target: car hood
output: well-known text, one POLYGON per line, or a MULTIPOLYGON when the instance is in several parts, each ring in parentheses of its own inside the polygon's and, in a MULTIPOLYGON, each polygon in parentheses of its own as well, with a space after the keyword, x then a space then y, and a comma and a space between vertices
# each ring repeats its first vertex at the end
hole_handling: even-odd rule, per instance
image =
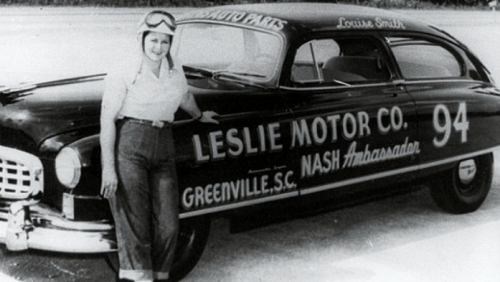
MULTIPOLYGON (((39 83, 21 84, 11 87, 0 87, 0 144, 27 151, 52 152, 58 151, 61 147, 81 138, 99 133, 100 127, 100 113, 105 74, 98 74, 39 83), (28 145, 31 149, 27 150, 28 145)), ((201 78, 193 79, 188 77, 191 92, 200 99, 200 103, 208 103, 204 94, 246 92, 245 93, 262 91, 262 86, 258 87, 250 86, 250 82, 214 81, 209 78, 201 78)), ((176 114, 176 120, 189 119, 191 117, 182 114, 176 114)), ((210 107, 217 109, 217 104, 210 107)))
POLYGON ((3 140, 7 138, 27 138, 37 147, 48 138, 68 132, 66 139, 79 135, 77 132, 86 131, 98 132, 101 100, 104 87, 104 74, 96 75, 30 84, 22 84, 11 87, 0 87, 0 127, 4 134, 0 135, 1 144, 14 144, 23 143, 15 140, 3 140), (11 131, 18 133, 13 136, 11 131))

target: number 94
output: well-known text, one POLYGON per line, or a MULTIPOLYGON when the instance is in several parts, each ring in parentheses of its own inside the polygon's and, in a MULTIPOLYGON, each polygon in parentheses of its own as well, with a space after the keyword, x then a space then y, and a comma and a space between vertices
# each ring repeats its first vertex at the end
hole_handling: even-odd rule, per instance
POLYGON ((449 110, 447 106, 443 104, 439 104, 434 108, 433 117, 433 125, 434 129, 439 135, 433 138, 433 144, 437 147, 442 147, 446 145, 450 138, 453 129, 457 132, 461 132, 461 143, 467 142, 467 132, 469 128, 469 122, 467 119, 467 107, 465 102, 460 102, 458 108, 456 116, 452 125, 451 119, 451 115, 449 110))

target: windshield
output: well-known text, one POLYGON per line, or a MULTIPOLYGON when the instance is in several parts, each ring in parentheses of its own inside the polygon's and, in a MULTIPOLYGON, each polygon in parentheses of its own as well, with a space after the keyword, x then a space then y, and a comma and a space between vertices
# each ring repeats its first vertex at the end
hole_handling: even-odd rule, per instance
POLYGON ((270 80, 276 71, 282 44, 280 37, 271 33, 267 33, 262 31, 215 24, 187 24, 179 26, 179 33, 175 40, 172 50, 173 54, 180 58, 181 62, 186 66, 208 70, 215 73, 237 76, 247 80, 264 82, 270 80))

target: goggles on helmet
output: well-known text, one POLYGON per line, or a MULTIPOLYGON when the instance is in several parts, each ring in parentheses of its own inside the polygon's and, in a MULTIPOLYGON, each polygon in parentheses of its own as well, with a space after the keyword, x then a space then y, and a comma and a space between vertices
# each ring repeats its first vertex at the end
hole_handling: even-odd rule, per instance
POLYGON ((159 10, 153 11, 146 15, 144 19, 143 23, 140 27, 138 32, 142 32, 147 30, 152 31, 160 32, 172 35, 174 35, 176 27, 175 20, 172 15, 166 12, 159 10), (161 26, 163 22, 165 26, 161 26))

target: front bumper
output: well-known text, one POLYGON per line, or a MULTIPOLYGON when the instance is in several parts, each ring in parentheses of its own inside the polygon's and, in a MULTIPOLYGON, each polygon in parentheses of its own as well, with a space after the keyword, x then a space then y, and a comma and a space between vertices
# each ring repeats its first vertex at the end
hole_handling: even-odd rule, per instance
POLYGON ((92 222, 81 222, 68 220, 63 217, 61 213, 43 204, 38 204, 30 206, 17 202, 2 202, 4 212, 7 207, 10 213, 0 212, 0 242, 6 244, 9 250, 18 251, 28 249, 34 249, 60 252, 71 253, 102 253, 116 251, 116 242, 113 225, 106 221, 92 222))

